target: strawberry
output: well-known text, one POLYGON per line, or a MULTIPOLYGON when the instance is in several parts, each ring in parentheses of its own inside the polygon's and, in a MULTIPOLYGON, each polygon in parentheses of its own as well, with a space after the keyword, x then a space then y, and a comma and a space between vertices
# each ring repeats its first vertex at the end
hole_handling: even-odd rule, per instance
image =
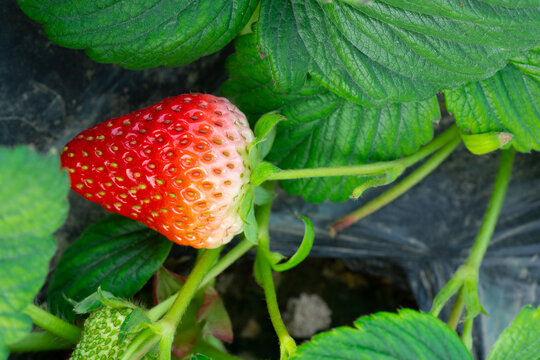
POLYGON ((254 137, 245 116, 226 99, 211 95, 194 93, 168 98, 154 105, 117 118, 108 120, 82 132, 66 145, 61 156, 62 166, 68 169, 73 190, 90 200, 103 206, 108 210, 139 221, 161 233, 176 243, 201 248, 215 248, 231 240, 233 236, 242 231, 243 223, 239 213, 239 208, 248 184, 250 169, 248 158, 248 147, 254 137))
MULTIPOLYGON (((69 360, 102 360, 100 359, 114 360, 119 359, 129 345, 129 339, 119 344, 118 342, 121 325, 132 310, 129 308, 113 308, 106 306, 93 312, 85 322, 82 336, 71 356, 69 360)), ((151 354, 147 354, 141 359, 148 360, 156 359, 151 354)))

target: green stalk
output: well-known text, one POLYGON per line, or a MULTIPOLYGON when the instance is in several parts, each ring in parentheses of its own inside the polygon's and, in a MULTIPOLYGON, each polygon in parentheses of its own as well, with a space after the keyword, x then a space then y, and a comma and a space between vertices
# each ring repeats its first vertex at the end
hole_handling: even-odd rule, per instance
POLYGON ((459 137, 459 131, 457 126, 453 125, 431 142, 420 149, 415 153, 397 160, 352 166, 328 167, 299 169, 281 170, 271 174, 266 178, 266 181, 275 180, 283 180, 318 177, 345 176, 380 175, 394 168, 398 167, 405 168, 421 160, 436 151, 441 147, 453 139, 459 137))
POLYGON ((459 137, 453 138, 441 148, 436 153, 417 169, 392 188, 366 204, 353 212, 335 222, 330 229, 330 234, 333 235, 365 217, 373 213, 394 200, 406 192, 421 181, 438 167, 455 149, 461 142, 459 137))
POLYGON ((261 282, 264 292, 270 319, 280 342, 280 360, 285 360, 295 354, 296 350, 296 344, 293 338, 290 336, 282 319, 277 300, 276 292, 272 274, 271 266, 264 253, 269 251, 269 243, 270 239, 268 226, 271 210, 271 203, 260 207, 257 216, 257 220, 259 228, 259 244, 257 249, 256 270, 259 276, 258 280, 261 282))
POLYGON ((77 343, 80 337, 81 330, 77 327, 59 318, 48 312, 33 304, 30 304, 22 311, 27 315, 31 317, 34 324, 45 330, 49 331, 51 333, 67 340, 74 344, 77 343))
MULTIPOLYGON (((225 270, 254 246, 254 245, 244 238, 237 245, 221 258, 218 261, 208 272, 203 279, 199 287, 199 289, 205 286, 225 270)), ((156 305, 147 311, 146 315, 153 321, 157 321, 170 309, 178 294, 174 294, 165 300, 156 305)))
POLYGON ((199 259, 186 281, 170 309, 163 319, 158 323, 170 329, 170 330, 173 335, 182 317, 193 297, 197 291, 204 277, 215 262, 219 256, 221 249, 221 248, 205 250, 199 259))
MULTIPOLYGON (((501 151, 500 162, 492 195, 485 214, 482 225, 469 255, 464 264, 460 266, 454 275, 436 297, 433 302, 431 313, 437 316, 447 302, 455 293, 459 291, 458 302, 464 300, 467 317, 464 328, 463 337, 465 344, 472 344, 472 330, 474 317, 483 310, 478 297, 478 275, 481 264, 493 233, 504 201, 510 179, 515 154, 513 149, 501 151)), ((460 304, 456 303, 452 314, 454 318, 461 315, 460 304)), ((451 319, 452 323, 456 320, 451 319)))
POLYGON ((15 343, 6 345, 8 349, 11 353, 20 352, 28 352, 47 351, 56 350, 71 349, 74 347, 75 343, 63 338, 57 336, 45 331, 38 332, 33 332, 29 334, 21 340, 15 343))
POLYGON ((456 300, 453 306, 452 312, 448 321, 448 325, 452 330, 456 330, 458 324, 462 314, 465 307, 465 303, 463 297, 463 288, 461 288, 457 295, 456 300))
POLYGON ((250 242, 244 237, 240 242, 221 258, 219 260, 208 272, 202 281, 200 287, 204 287, 215 278, 246 253, 256 245, 250 242))
POLYGON ((472 249, 466 262, 470 266, 477 270, 480 266, 492 236, 499 216, 509 183, 515 154, 513 149, 501 151, 500 163, 493 191, 481 228, 472 249))

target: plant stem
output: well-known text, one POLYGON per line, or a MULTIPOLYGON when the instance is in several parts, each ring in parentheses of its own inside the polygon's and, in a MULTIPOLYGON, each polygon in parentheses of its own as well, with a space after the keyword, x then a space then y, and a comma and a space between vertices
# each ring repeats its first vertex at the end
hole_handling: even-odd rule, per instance
POLYGON ((21 340, 15 343, 7 345, 8 350, 13 353, 18 352, 24 352, 47 351, 56 350, 71 349, 74 347, 74 343, 66 339, 57 336, 45 331, 38 332, 33 332, 29 334, 21 340))
POLYGON ((77 343, 80 337, 81 330, 77 327, 59 318, 48 312, 33 304, 30 304, 22 311, 27 315, 31 317, 34 324, 45 330, 49 331, 51 333, 67 340, 73 343, 77 343))
MULTIPOLYGON (((254 245, 244 238, 237 245, 221 258, 218 261, 208 272, 203 279, 199 287, 199 289, 205 286, 225 270, 254 246, 254 245)), ((171 307, 177 297, 177 293, 168 298, 148 310, 146 314, 150 320, 155 321, 159 320, 171 307)))
POLYGON ((506 193, 510 179, 515 153, 513 149, 501 151, 500 163, 493 191, 482 225, 466 263, 477 270, 480 266, 494 231, 502 206, 506 193))
POLYGON ((334 236, 338 231, 342 230, 363 218, 373 213, 394 200, 403 194, 422 180, 440 165, 455 149, 461 142, 459 137, 453 138, 441 148, 436 153, 417 169, 392 188, 366 204, 353 212, 335 222, 330 229, 331 236, 334 236))
POLYGON ((456 330, 458 324, 461 318, 461 314, 462 314, 465 307, 465 303, 463 297, 463 291, 461 288, 456 298, 456 300, 453 306, 452 312, 448 321, 448 325, 452 330, 456 330))
MULTIPOLYGON (((458 291, 461 296, 458 295, 457 302, 452 313, 452 317, 460 316, 462 312, 459 302, 461 298, 465 303, 467 317, 464 328, 463 335, 465 343, 470 345, 474 317, 483 310, 478 297, 478 290, 477 286, 479 270, 490 240, 493 234, 505 197, 510 179, 515 154, 513 149, 501 151, 501 156, 494 187, 482 224, 474 244, 467 259, 464 264, 460 266, 454 275, 448 282, 434 299, 431 313, 437 317, 448 300, 458 291)), ((456 320, 451 318, 452 323, 456 320)))
POLYGON ((464 344, 469 351, 470 353, 472 350, 472 333, 474 321, 474 318, 470 318, 465 320, 463 330, 462 336, 462 340, 464 344))
POLYGON ((275 180, 281 180, 305 178, 317 177, 346 176, 378 175, 386 173, 389 170, 396 167, 407 167, 417 162, 436 151, 445 144, 459 136, 458 127, 454 125, 448 129, 428 144, 421 148, 415 153, 397 160, 350 166, 328 167, 299 169, 281 170, 280 171, 269 175, 266 181, 275 180))
POLYGON ((200 284, 210 268, 215 262, 218 257, 221 250, 221 247, 216 249, 209 249, 204 251, 186 281, 167 314, 165 316, 160 322, 161 324, 165 324, 171 327, 173 332, 175 331, 184 313, 198 289, 200 284))
POLYGON ((256 245, 250 242, 244 237, 240 242, 221 258, 219 260, 208 272, 202 281, 200 287, 204 287, 232 264, 246 253, 256 245))
POLYGON ((279 339, 280 343, 281 360, 286 360, 296 352, 296 345, 293 338, 290 336, 282 319, 277 300, 276 292, 273 279, 271 266, 267 259, 264 252, 269 250, 269 243, 270 239, 268 226, 271 210, 271 204, 265 204, 259 208, 257 215, 257 220, 259 228, 259 244, 257 250, 256 266, 258 271, 260 281, 263 288, 268 310, 272 324, 279 339))

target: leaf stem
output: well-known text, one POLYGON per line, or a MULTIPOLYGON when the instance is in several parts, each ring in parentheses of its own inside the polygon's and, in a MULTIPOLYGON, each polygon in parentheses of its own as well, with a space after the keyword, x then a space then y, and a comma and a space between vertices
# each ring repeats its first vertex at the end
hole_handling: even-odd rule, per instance
POLYGON ((440 135, 428 144, 419 149, 416 153, 396 160, 383 162, 378 162, 367 164, 347 166, 296 169, 282 170, 269 174, 265 181, 276 180, 286 180, 304 178, 320 177, 343 176, 351 176, 378 175, 386 173, 390 169, 398 167, 407 167, 419 161, 434 152, 453 139, 459 137, 459 131, 457 126, 453 125, 440 135))
MULTIPOLYGON (((199 289, 205 286, 225 270, 232 264, 252 248, 255 246, 244 238, 227 253, 221 258, 217 262, 206 274, 201 283, 199 289)), ((174 294, 148 310, 146 314, 150 320, 155 321, 159 320, 171 307, 178 294, 174 294)))
POLYGON ((49 331, 51 333, 67 340, 74 344, 77 343, 80 337, 81 330, 77 327, 59 318, 37 306, 33 304, 30 304, 22 311, 27 315, 31 317, 34 324, 45 330, 49 331))
POLYGON ((38 332, 33 332, 29 334, 24 338, 18 342, 7 345, 8 350, 13 353, 18 352, 25 352, 48 351, 55 350, 72 349, 75 343, 66 339, 57 336, 46 331, 40 331, 38 332))
POLYGON ((275 287, 272 274, 272 270, 265 253, 269 251, 269 243, 270 239, 268 226, 271 210, 271 204, 265 204, 259 208, 257 215, 257 220, 259 228, 259 244, 257 248, 257 256, 255 264, 258 275, 258 280, 261 282, 264 292, 270 319, 280 342, 280 360, 286 360, 293 356, 296 352, 296 344, 294 340, 289 334, 283 321, 278 305, 275 287))
POLYGON ((421 181, 438 167, 455 149, 461 142, 460 137, 455 137, 438 150, 435 154, 413 172, 392 188, 348 215, 340 219, 330 226, 330 235, 334 237, 336 233, 344 229, 363 218, 375 212, 391 202, 406 192, 421 181))

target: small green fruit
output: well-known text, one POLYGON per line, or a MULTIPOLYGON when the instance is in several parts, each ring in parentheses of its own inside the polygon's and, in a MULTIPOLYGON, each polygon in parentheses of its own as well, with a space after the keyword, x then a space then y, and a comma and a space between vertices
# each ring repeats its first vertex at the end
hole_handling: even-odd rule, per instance
MULTIPOLYGON (((121 325, 132 310, 131 308, 115 308, 104 306, 91 314, 85 322, 83 334, 80 340, 70 358, 70 360, 115 360, 120 358, 127 348, 130 342, 127 338, 119 347, 118 340, 121 325)), ((144 360, 152 360, 155 358, 148 354, 141 359, 144 360)))

